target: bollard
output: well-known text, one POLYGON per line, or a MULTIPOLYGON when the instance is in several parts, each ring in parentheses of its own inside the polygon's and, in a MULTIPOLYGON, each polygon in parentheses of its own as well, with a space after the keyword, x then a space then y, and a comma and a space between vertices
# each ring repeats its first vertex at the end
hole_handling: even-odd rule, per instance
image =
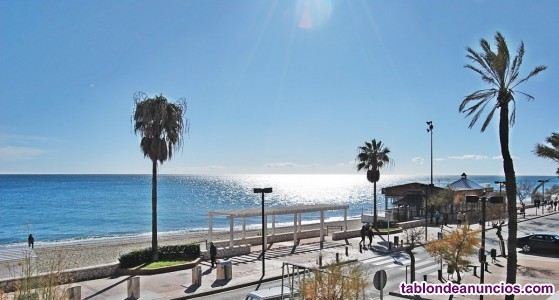
POLYGON ((423 275, 424 281, 427 281, 427 275, 425 275, 427 274, 423 275))
POLYGON ((488 262, 485 262, 485 271, 488 272, 488 262))
POLYGON ((319 255, 319 266, 321 269, 322 265, 322 255, 319 255))
POLYGON ((67 299, 72 300, 81 300, 81 286, 73 286, 75 287, 68 288, 66 291, 67 295, 67 299))
POLYGON ((336 253, 336 263, 339 264, 339 253, 336 253))
POLYGON ((388 245, 388 250, 391 250, 392 248, 392 242, 389 242, 388 245))
POLYGON ((348 256, 349 255, 348 252, 348 246, 345 246, 345 255, 348 256))
POLYGON ((192 270, 192 285, 196 285, 201 286, 202 284, 202 276, 201 267, 199 266, 195 266, 192 270))
POLYGON ((128 279, 127 284, 128 299, 139 299, 140 297, 140 277, 132 277, 128 279))
POLYGON ((473 275, 477 277, 477 266, 474 265, 473 267, 474 269, 473 275))
POLYGON ((442 274, 442 270, 438 270, 438 280, 441 281, 442 281, 443 275, 442 274))

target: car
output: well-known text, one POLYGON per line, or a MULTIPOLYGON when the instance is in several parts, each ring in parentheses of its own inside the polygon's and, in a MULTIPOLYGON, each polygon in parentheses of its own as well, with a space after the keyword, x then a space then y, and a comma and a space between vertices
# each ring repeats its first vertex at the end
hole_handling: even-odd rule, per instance
POLYGON ((517 247, 528 253, 534 251, 551 251, 559 254, 559 233, 536 233, 517 239, 517 247))
POLYGON ((272 288, 254 291, 248 294, 246 299, 249 300, 271 300, 290 299, 291 293, 291 291, 289 287, 276 287, 272 287, 272 288), (282 292, 283 289, 283 294, 282 292))

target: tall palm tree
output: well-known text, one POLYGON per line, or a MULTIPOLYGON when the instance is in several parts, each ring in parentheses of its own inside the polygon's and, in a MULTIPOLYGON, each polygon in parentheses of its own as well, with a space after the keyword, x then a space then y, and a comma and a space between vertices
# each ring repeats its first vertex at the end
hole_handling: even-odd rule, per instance
MULTIPOLYGON (((537 144, 534 150, 534 152, 537 156, 549 159, 559 164, 559 133, 553 131, 552 135, 546 138, 546 143, 551 144, 549 146, 542 144, 537 144)), ((556 172, 559 177, 559 167, 556 172)))
POLYGON ((377 142, 374 138, 370 143, 365 141, 365 145, 358 148, 359 152, 357 158, 357 172, 363 169, 367 171, 367 179, 374 184, 374 202, 373 225, 376 230, 377 227, 377 207, 376 184, 380 178, 380 172, 379 170, 387 164, 391 164, 392 160, 388 155, 390 152, 389 148, 384 146, 381 141, 377 142))
MULTIPOLYGON (((488 42, 484 39, 480 40, 482 51, 477 52, 468 47, 466 57, 473 62, 465 67, 479 74, 484 82, 491 87, 476 91, 465 97, 460 106, 459 111, 468 114, 465 116, 473 116, 469 125, 470 129, 476 123, 486 106, 490 105, 491 108, 481 128, 481 132, 485 131, 495 112, 499 109, 499 131, 500 145, 506 182, 506 192, 509 203, 508 208, 509 228, 508 249, 512 249, 509 254, 507 266, 507 283, 514 284, 516 280, 517 256, 515 249, 517 236, 516 181, 513 161, 509 149, 509 125, 513 127, 515 120, 515 94, 521 94, 529 100, 535 99, 527 94, 516 90, 517 86, 547 68, 543 66, 537 66, 525 77, 519 80, 519 73, 524 53, 524 44, 521 42, 516 55, 511 61, 508 48, 504 37, 498 31, 495 36, 495 44, 497 52, 493 52, 488 42), (509 104, 513 105, 509 115, 509 104)), ((507 295, 507 299, 514 299, 514 295, 507 295)))
POLYGON ((162 163, 172 157, 173 152, 179 149, 182 145, 182 138, 188 127, 188 121, 184 115, 186 108, 186 103, 183 98, 175 103, 169 103, 165 97, 161 95, 149 98, 143 93, 138 92, 134 95, 135 109, 133 113, 134 131, 136 135, 140 134, 141 138, 140 146, 145 158, 148 157, 152 162, 152 260, 157 262, 158 258, 157 229, 157 162, 162 163))

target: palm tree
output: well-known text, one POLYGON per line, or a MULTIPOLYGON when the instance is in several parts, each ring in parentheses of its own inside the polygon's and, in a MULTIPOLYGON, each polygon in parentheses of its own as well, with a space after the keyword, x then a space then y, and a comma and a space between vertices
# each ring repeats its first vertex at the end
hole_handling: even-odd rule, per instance
MULTIPOLYGON (((559 163, 559 133, 553 131, 552 135, 546 138, 546 142, 552 146, 549 146, 541 144, 537 144, 534 150, 534 152, 537 156, 549 159, 558 163, 559 163)), ((559 176, 559 167, 555 173, 559 176)))
POLYGON ((373 225, 376 230, 377 227, 377 209, 376 184, 380 178, 380 172, 379 170, 387 164, 391 164, 392 160, 388 155, 390 152, 389 148, 385 147, 380 140, 377 142, 374 138, 370 143, 365 141, 365 146, 358 147, 359 153, 357 157, 357 172, 363 169, 367 171, 367 179, 374 184, 374 204, 373 225))
MULTIPOLYGON (((464 66, 479 74, 484 82, 491 87, 476 91, 465 97, 460 106, 459 111, 473 116, 468 128, 472 128, 479 118, 487 105, 491 104, 491 108, 481 128, 481 132, 485 131, 495 112, 499 109, 499 131, 500 145, 506 182, 506 192, 509 203, 508 208, 509 226, 508 249, 513 249, 508 257, 507 272, 507 283, 514 284, 516 280, 517 257, 516 252, 517 225, 516 194, 516 181, 513 161, 509 149, 509 124, 513 127, 515 120, 515 94, 521 94, 529 100, 535 99, 527 94, 516 90, 517 86, 547 68, 543 66, 537 66, 524 79, 519 79, 519 73, 524 53, 524 44, 521 42, 516 55, 511 62, 508 48, 504 37, 497 31, 495 38, 497 53, 493 52, 488 42, 484 39, 479 40, 483 51, 477 52, 468 47, 466 57, 474 63, 464 66), (509 104, 512 104, 512 110, 509 117, 509 104)), ((507 295, 507 299, 514 299, 514 295, 507 295)))
POLYGON ((179 149, 182 145, 182 137, 188 127, 188 121, 184 116, 186 109, 186 103, 183 98, 175 103, 169 103, 165 97, 161 95, 149 98, 143 93, 138 92, 134 95, 135 109, 133 113, 134 131, 136 135, 140 134, 141 138, 140 146, 145 158, 148 157, 152 162, 152 260, 157 262, 158 258, 157 233, 157 162, 162 163, 168 159, 171 159, 173 152, 179 149))

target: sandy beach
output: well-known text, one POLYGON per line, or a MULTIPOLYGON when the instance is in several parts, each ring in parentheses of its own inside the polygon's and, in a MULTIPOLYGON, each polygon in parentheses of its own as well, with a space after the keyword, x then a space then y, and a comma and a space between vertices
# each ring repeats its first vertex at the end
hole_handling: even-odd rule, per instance
MULTIPOLYGON (((46 272, 55 269, 71 269, 113 263, 118 262, 118 257, 133 250, 151 247, 151 237, 138 237, 136 238, 126 238, 111 240, 90 241, 83 243, 78 242, 53 246, 38 246, 34 249, 37 255, 37 266, 39 272, 46 272)), ((206 242, 209 237, 208 231, 199 231, 169 236, 159 236, 158 241, 159 246, 169 245, 173 245, 197 242, 201 242, 201 249, 204 250, 206 242)), ((229 240, 229 231, 213 232, 213 240, 229 240)), ((360 228, 361 224, 360 219, 348 219, 348 229, 355 229, 360 228)), ((293 232, 293 226, 275 227, 275 233, 293 232)), ((246 232, 247 237, 256 236, 260 234, 261 229, 251 229, 246 232)), ((314 229, 319 228, 319 223, 303 224, 303 230, 314 229)), ((343 226, 344 221, 332 221, 325 222, 325 226, 343 226)), ((235 231, 234 238, 242 238, 242 231, 235 231)), ((271 228, 268 228, 268 234, 271 234, 271 228)))

